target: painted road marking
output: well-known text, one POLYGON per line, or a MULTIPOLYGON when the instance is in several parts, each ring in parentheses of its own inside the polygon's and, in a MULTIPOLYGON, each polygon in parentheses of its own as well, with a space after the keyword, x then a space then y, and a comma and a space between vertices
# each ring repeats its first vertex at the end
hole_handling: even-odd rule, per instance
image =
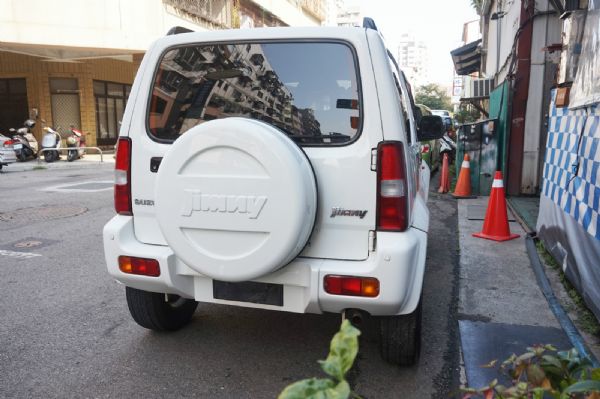
POLYGON ((0 256, 7 256, 12 258, 23 259, 28 259, 41 256, 43 255, 34 253, 19 252, 7 250, 0 250, 0 256))
POLYGON ((104 180, 102 181, 87 181, 75 183, 70 183, 53 186, 40 189, 40 191, 53 192, 85 193, 106 191, 113 190, 114 182, 113 180, 104 180))

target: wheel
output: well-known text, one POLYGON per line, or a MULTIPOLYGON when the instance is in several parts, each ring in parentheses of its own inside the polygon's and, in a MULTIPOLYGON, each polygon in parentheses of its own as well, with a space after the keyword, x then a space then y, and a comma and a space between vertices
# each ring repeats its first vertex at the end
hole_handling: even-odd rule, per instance
POLYGON ((53 151, 45 151, 44 154, 44 160, 48 163, 50 163, 54 161, 54 155, 53 151))
POLYGON ((18 161, 23 162, 27 160, 27 157, 23 150, 20 150, 16 155, 18 161))
POLYGON ((191 319, 196 309, 198 302, 175 295, 149 292, 129 287, 126 287, 126 297, 129 310, 134 320, 141 326, 145 328, 157 331, 174 331, 179 329, 186 325, 191 319))
POLYGON ((77 150, 69 150, 67 155, 67 159, 70 163, 71 162, 77 159, 77 150))
POLYGON ((393 364, 401 366, 412 366, 417 362, 420 353, 421 339, 422 302, 421 300, 413 313, 407 315, 379 317, 380 325, 380 350, 382 358, 386 361, 393 364))

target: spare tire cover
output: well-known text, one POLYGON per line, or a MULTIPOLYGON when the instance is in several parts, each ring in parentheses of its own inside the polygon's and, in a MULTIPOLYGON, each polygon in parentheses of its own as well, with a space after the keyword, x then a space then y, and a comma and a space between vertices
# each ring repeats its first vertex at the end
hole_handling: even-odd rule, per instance
POLYGON ((162 160, 156 180, 155 204, 157 219, 165 239, 177 256, 192 269, 211 278, 224 281, 247 281, 274 271, 292 261, 304 247, 314 227, 317 203, 317 190, 313 170, 304 152, 280 130, 263 122, 242 118, 227 118, 206 122, 192 128, 174 142, 162 160))

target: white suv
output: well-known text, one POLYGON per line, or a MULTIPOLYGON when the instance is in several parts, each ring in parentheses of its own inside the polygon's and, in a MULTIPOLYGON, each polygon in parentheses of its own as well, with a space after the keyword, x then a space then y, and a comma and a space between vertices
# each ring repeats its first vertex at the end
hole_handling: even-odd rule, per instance
POLYGON ((426 205, 430 170, 420 159, 418 137, 429 140, 444 133, 441 117, 423 116, 418 130, 410 89, 378 32, 371 28, 273 28, 172 34, 155 42, 146 54, 137 74, 128 102, 117 147, 115 198, 116 215, 104 228, 104 247, 109 273, 126 287, 126 298, 132 316, 139 325, 154 330, 176 330, 192 319, 197 301, 302 313, 332 312, 370 315, 380 319, 382 357, 395 364, 414 364, 419 354, 422 285, 425 266, 429 213, 426 205))

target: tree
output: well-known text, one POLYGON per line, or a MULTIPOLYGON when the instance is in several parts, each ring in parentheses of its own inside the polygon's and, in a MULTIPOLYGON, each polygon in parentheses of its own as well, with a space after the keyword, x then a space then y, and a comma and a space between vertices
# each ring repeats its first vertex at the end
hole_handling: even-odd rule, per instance
POLYGON ((478 15, 481 15, 482 10, 482 6, 483 0, 471 0, 471 5, 476 11, 478 15))
POLYGON ((418 88, 416 93, 415 100, 416 103, 426 105, 431 109, 438 110, 444 109, 445 110, 451 111, 453 107, 452 106, 450 97, 447 95, 445 90, 437 84, 433 83, 431 84, 423 85, 418 88))
POLYGON ((462 124, 465 123, 471 123, 477 121, 481 117, 481 113, 476 109, 470 105, 462 103, 459 108, 458 112, 456 112, 454 116, 458 123, 462 124))

